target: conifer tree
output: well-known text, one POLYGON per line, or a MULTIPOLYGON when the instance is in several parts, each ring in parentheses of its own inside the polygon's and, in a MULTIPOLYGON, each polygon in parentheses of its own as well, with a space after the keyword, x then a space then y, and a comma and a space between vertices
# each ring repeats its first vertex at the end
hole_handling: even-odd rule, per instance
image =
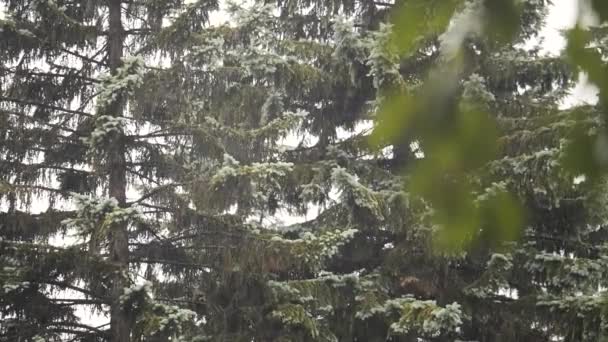
MULTIPOLYGON (((6 2, 7 15, 1 20, 4 50, 2 62, 3 166, 2 194, 5 206, 2 235, 2 339, 7 340, 106 340, 113 341, 187 339, 248 340, 254 326, 243 321, 253 316, 243 315, 235 300, 250 295, 260 303, 262 292, 244 287, 239 278, 259 277, 266 289, 269 271, 287 272, 286 256, 290 263, 307 263, 285 249, 293 244, 270 238, 275 234, 255 223, 275 213, 279 204, 291 206, 287 210, 302 213, 302 202, 295 197, 293 164, 276 156, 285 152, 276 142, 303 122, 306 112, 317 106, 306 96, 285 101, 283 92, 295 97, 306 80, 311 93, 322 101, 324 89, 313 88, 321 84, 340 90, 342 86, 312 81, 306 63, 317 56, 305 54, 309 44, 281 44, 273 36, 281 29, 267 6, 245 10, 231 4, 228 9, 237 24, 205 29, 210 11, 218 7, 214 2, 65 2, 6 2), (96 326, 78 320, 83 307, 107 318, 110 323, 96 326), (260 255, 258 251, 271 245, 286 251, 260 255), (279 77, 277 70, 292 72, 288 77, 279 77)), ((349 239, 350 231, 329 234, 333 244, 349 239)), ((313 128, 314 132, 328 131, 336 128, 313 128)), ((309 244, 325 251, 316 240, 309 244)))
POLYGON ((126 341, 156 338, 162 340, 179 333, 184 322, 194 322, 194 313, 174 305, 174 298, 152 299, 147 282, 141 280, 144 265, 156 265, 153 249, 171 248, 172 244, 161 236, 172 222, 180 221, 172 208, 188 212, 188 204, 178 205, 180 188, 184 186, 180 174, 194 154, 191 142, 193 135, 184 128, 184 119, 173 115, 181 112, 188 89, 176 89, 162 99, 138 95, 144 90, 160 93, 185 80, 176 67, 167 67, 172 57, 181 57, 180 40, 207 24, 209 12, 217 8, 215 1, 176 2, 88 1, 2 1, 3 17, 0 21, 2 51, 0 60, 2 80, 0 94, 2 129, 1 195, 3 199, 1 241, 2 322, 0 335, 5 341, 63 340, 67 338, 85 341, 126 341), (80 322, 76 313, 79 306, 108 318, 109 323, 99 327, 80 322), (162 206, 158 197, 174 206, 162 206))
MULTIPOLYGON (((278 3, 280 18, 291 24, 297 37, 305 36, 309 53, 323 46, 329 53, 316 55, 310 64, 320 72, 313 90, 329 84, 341 84, 336 93, 325 89, 322 101, 310 101, 304 128, 320 140, 313 146, 303 146, 278 156, 294 163, 297 196, 284 197, 283 207, 291 198, 327 206, 318 218, 280 230, 285 233, 256 249, 263 270, 254 272, 239 268, 233 275, 238 279, 219 285, 228 293, 245 291, 248 296, 235 299, 239 311, 229 321, 243 323, 230 327, 232 339, 320 341, 449 341, 454 340, 503 341, 601 340, 605 335, 602 312, 604 275, 603 198, 596 195, 602 184, 582 181, 567 166, 568 138, 581 128, 598 130, 600 113, 594 106, 564 110, 557 106, 572 85, 573 68, 562 58, 542 56, 536 51, 522 48, 522 43, 539 33, 548 3, 534 1, 524 2, 521 8, 501 8, 517 15, 515 28, 484 32, 486 21, 492 23, 493 2, 444 2, 412 1, 394 5, 361 3, 319 4, 278 3), (423 103, 410 130, 393 132, 381 120, 400 129, 401 120, 389 121, 383 110, 404 114, 408 102, 391 102, 392 90, 425 100, 429 85, 446 92, 423 103), (382 154, 366 145, 366 131, 340 141, 334 133, 339 129, 352 129, 375 113, 379 114, 379 129, 389 133, 382 154), (390 11, 400 19, 417 19, 406 12, 429 14, 414 23, 427 20, 409 53, 403 56, 399 34, 412 34, 398 22, 390 26, 390 11), (469 154, 472 166, 442 174, 427 166, 450 157, 451 153, 469 154), (453 72, 449 60, 464 54, 462 68, 453 72), (425 174, 446 177, 445 182, 424 184, 425 174), (427 132, 438 125, 445 136, 437 139, 427 132), (455 244, 460 253, 445 250, 447 228, 448 245, 455 244), (435 148, 445 141, 456 144, 443 151, 435 148), (436 215, 454 207, 441 222, 436 215), (340 197, 332 200, 331 189, 338 189, 340 197), (340 105, 343 99, 358 106, 340 105), (478 147, 476 141, 491 145, 478 147), (480 17, 480 8, 489 11, 480 17)), ((206 298, 221 308, 223 298, 206 298)), ((295 96, 309 95, 307 87, 301 87, 295 96)), ((241 174, 233 165, 231 173, 241 174)), ((291 102, 287 91, 284 103, 291 102)))
MULTIPOLYGON (((231 19, 226 25, 206 26, 210 13, 219 5, 211 1, 108 2, 5 1, 8 15, 1 22, 2 43, 0 98, 2 126, 0 265, 2 340, 159 341, 173 340, 248 341, 593 341, 605 338, 605 262, 602 187, 563 167, 567 148, 564 139, 579 131, 594 131, 601 126, 599 106, 560 110, 557 105, 572 84, 573 68, 562 58, 547 57, 504 41, 505 31, 484 32, 497 1, 304 1, 255 1, 251 4, 228 3, 223 7, 231 19), (473 167, 439 174, 448 180, 429 185, 419 182, 439 173, 425 166, 462 152, 470 152, 473 167), (406 129, 389 115, 408 112, 402 95, 422 100, 436 88, 447 91, 418 107, 423 118, 406 129), (78 305, 106 315, 110 324, 96 328, 78 320, 78 305), (476 137, 446 153, 436 148, 447 140, 476 137), (523 231, 515 239, 508 226, 517 226, 518 202, 524 207, 523 231), (282 225, 279 219, 287 214, 301 216, 320 213, 295 225, 282 225), (461 195, 472 201, 461 201, 443 222, 436 218, 461 195), (477 148, 474 143, 488 137, 499 142, 494 148, 477 148), (458 254, 441 247, 446 235, 459 245, 458 254), (371 119, 383 138, 369 144, 371 119), (427 87, 439 69, 442 88, 427 87), (463 55, 461 68, 455 72, 449 59, 463 55), (299 136, 298 146, 283 146, 284 139, 299 136), (444 136, 430 135, 439 125, 444 136), (55 241, 62 233, 74 240, 55 241)), ((508 42, 523 43, 541 28, 547 2, 523 1, 508 42)))

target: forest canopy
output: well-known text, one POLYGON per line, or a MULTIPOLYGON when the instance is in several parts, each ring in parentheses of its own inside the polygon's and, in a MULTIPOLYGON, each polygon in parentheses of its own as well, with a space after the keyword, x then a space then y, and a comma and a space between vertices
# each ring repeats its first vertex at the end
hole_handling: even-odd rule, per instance
POLYGON ((480 341, 603 341, 608 339, 608 255, 605 194, 608 142, 605 124, 608 83, 608 7, 603 0, 578 0, 577 23, 565 32, 566 47, 560 55, 541 53, 539 37, 552 4, 547 0, 262 0, 240 1, 194 0, 0 0, 0 341, 38 342, 223 341, 480 341), (583 73, 598 90, 597 104, 562 106, 583 73))

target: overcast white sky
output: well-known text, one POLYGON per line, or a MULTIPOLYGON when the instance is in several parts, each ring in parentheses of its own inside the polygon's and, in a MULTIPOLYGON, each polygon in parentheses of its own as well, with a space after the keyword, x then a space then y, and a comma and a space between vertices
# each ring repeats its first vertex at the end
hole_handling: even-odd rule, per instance
POLYGON ((542 30, 541 35, 544 44, 543 49, 546 52, 553 54, 558 54, 565 45, 565 40, 559 31, 573 26, 575 24, 578 10, 578 0, 554 0, 554 4, 549 14, 545 28, 542 30))
MULTIPOLYGON (((551 9, 548 16, 545 28, 541 31, 542 51, 547 54, 559 55, 566 43, 562 33, 563 30, 573 27, 576 23, 578 12, 579 0, 553 0, 554 4, 551 9)), ((595 103, 597 100, 597 89, 593 86, 588 84, 586 75, 582 75, 577 85, 572 91, 571 96, 566 99, 562 105, 566 107, 578 104, 589 103, 595 103)))

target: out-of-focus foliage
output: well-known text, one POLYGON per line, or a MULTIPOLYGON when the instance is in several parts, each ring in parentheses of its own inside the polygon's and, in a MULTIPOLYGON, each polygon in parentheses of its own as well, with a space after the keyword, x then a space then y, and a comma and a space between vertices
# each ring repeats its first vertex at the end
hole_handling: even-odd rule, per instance
POLYGON ((608 117, 608 65, 605 52, 599 46, 597 31, 603 30, 602 25, 608 23, 608 6, 605 1, 594 0, 590 2, 591 8, 581 8, 576 26, 567 32, 567 41, 566 56, 572 65, 587 75, 590 82, 598 88, 598 94, 599 106, 602 111, 602 129, 590 129, 584 125, 584 118, 578 117, 577 120, 581 121, 581 125, 569 136, 569 150, 566 156, 565 165, 572 171, 589 177, 589 181, 596 181, 605 174, 608 166, 608 132, 604 123, 608 117), (599 21, 593 26, 586 25, 590 15, 595 15, 599 21))
MULTIPOLYGON (((392 36, 386 40, 386 50, 402 57, 408 57, 418 45, 421 38, 439 34, 441 59, 421 83, 412 85, 400 82, 382 84, 379 90, 384 96, 380 102, 375 130, 371 140, 373 145, 382 145, 386 141, 394 143, 413 134, 425 157, 412 169, 409 181, 411 191, 428 201, 434 209, 435 222, 443 229, 437 240, 444 250, 459 250, 470 245, 483 220, 493 222, 485 228, 497 242, 515 239, 524 227, 526 214, 518 200, 505 188, 496 188, 482 203, 475 197, 484 191, 473 179, 487 176, 487 164, 498 157, 500 139, 493 109, 487 103, 492 101, 491 94, 484 91, 482 84, 473 80, 462 82, 476 60, 476 51, 470 51, 471 39, 484 39, 491 50, 498 52, 506 45, 520 43, 526 32, 520 32, 526 2, 511 0, 484 0, 480 1, 407 1, 394 14, 392 36)), ((575 110, 571 114, 573 120, 581 122, 562 136, 567 147, 562 156, 562 167, 575 176, 584 176, 591 182, 598 179, 608 167, 608 136, 604 129, 589 128, 585 123, 585 115, 575 110)), ((573 66, 589 75, 589 80, 599 88, 600 105, 604 108, 608 103, 608 64, 594 40, 593 28, 582 28, 582 17, 585 13, 581 9, 577 25, 567 33, 567 58, 573 66)), ((602 24, 608 17, 608 6, 602 1, 594 0, 591 6, 602 24)))

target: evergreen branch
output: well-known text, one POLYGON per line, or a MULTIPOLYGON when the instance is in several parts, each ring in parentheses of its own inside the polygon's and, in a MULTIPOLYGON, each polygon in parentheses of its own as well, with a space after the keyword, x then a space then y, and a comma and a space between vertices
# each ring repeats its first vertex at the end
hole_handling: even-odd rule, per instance
POLYGON ((582 241, 579 239, 563 237, 556 236, 552 236, 541 234, 534 234, 530 235, 525 235, 526 239, 535 240, 540 240, 551 241, 566 245, 576 246, 582 248, 582 250, 588 252, 594 250, 600 250, 604 247, 582 241))
MULTIPOLYGON (((322 159, 326 152, 328 147, 329 146, 323 143, 319 143, 315 145, 307 147, 300 147, 290 150, 284 152, 287 161, 314 161, 322 159)), ((335 143, 331 145, 337 149, 344 149, 344 147, 353 145, 362 144, 369 139, 369 134, 372 129, 367 129, 344 140, 335 143)))
POLYGON ((128 35, 143 35, 147 34, 154 33, 154 31, 150 29, 144 28, 135 28, 133 29, 129 29, 124 31, 125 34, 128 35))
POLYGON ((92 172, 66 167, 44 163, 33 164, 19 163, 21 162, 1 161, 0 159, 0 165, 5 165, 22 168, 23 170, 28 168, 37 170, 42 169, 48 169, 65 171, 77 173, 88 174, 93 174, 92 172))
POLYGON ((51 135, 52 132, 48 131, 41 131, 39 127, 21 128, 9 127, 4 131, 10 133, 13 137, 20 138, 24 142, 28 142, 32 144, 40 143, 44 144, 48 144, 47 142, 42 140, 42 139, 51 137, 54 140, 61 141, 65 141, 73 143, 81 143, 81 141, 76 137, 69 135, 51 135), (33 137, 39 139, 26 139, 33 137))
POLYGON ((200 305, 201 303, 202 302, 197 302, 195 301, 177 298, 155 298, 156 301, 159 301, 169 303, 178 303, 192 305, 200 305))
POLYGON ((35 185, 15 184, 6 184, 10 187, 16 189, 22 189, 39 190, 44 191, 61 194, 61 195, 70 196, 70 192, 55 188, 48 187, 39 185, 35 185))
POLYGON ((202 269, 208 268, 214 265, 208 264, 192 263, 175 261, 163 259, 138 258, 132 258, 130 262, 139 263, 154 264, 171 265, 176 266, 191 267, 195 268, 202 269))
MULTIPOLYGON (((66 342, 75 342, 80 339, 81 339, 81 336, 75 336, 75 337, 71 339, 68 341, 66 342)), ((99 329, 110 325, 110 323, 108 323, 94 327, 97 329, 99 329)))
POLYGON ((21 99, 16 98, 12 98, 0 96, 0 102, 9 102, 23 105, 34 106, 42 107, 57 111, 59 111, 67 113, 80 115, 88 117, 93 117, 93 114, 77 110, 68 109, 53 105, 47 104, 40 102, 21 99))
MULTIPOLYGON (((237 246, 217 245, 197 245, 195 246, 179 246, 179 250, 180 249, 234 249, 238 248, 237 246)), ((129 243, 129 246, 139 247, 138 251, 141 251, 150 246, 155 242, 149 243, 141 243, 135 242, 133 243, 129 243)), ((170 243, 178 240, 170 240, 157 235, 156 234, 155 238, 162 242, 166 243, 172 247, 178 249, 178 248, 170 243)), ((218 235, 216 233, 212 235, 218 235)))
POLYGON ((166 213, 166 211, 162 210, 164 211, 154 210, 144 210, 146 211, 141 211, 141 213, 146 215, 149 214, 157 214, 166 213))
POLYGON ((83 80, 92 83, 99 83, 100 80, 88 77, 75 74, 65 73, 41 72, 23 70, 25 69, 14 70, 10 68, 0 67, 0 70, 13 74, 16 76, 35 76, 44 77, 67 78, 74 78, 83 80))
MULTIPOLYGON (((247 234, 237 233, 232 233, 224 231, 200 231, 195 233, 189 234, 185 234, 175 237, 171 237, 165 238, 165 241, 172 243, 175 242, 207 236, 213 236, 222 235, 227 237, 240 238, 242 239, 247 238, 247 234)), ((191 228, 190 231, 195 229, 191 228)))
POLYGON ((168 161, 164 161, 160 162, 155 160, 146 160, 148 161, 132 162, 128 162, 127 165, 133 167, 161 167, 170 165, 172 167, 180 167, 183 169, 185 168, 181 165, 177 163, 169 163, 168 161))
MULTIPOLYGON (((141 21, 144 25, 150 27, 150 25, 148 22, 147 18, 141 16, 129 10, 129 7, 121 7, 122 10, 126 15, 141 21)), ((128 2, 131 4, 135 4, 137 2, 132 1, 128 2)))
MULTIPOLYGON (((224 229, 220 229, 213 231, 194 231, 198 228, 191 228, 183 230, 181 235, 170 237, 165 237, 159 236, 154 232, 148 228, 145 228, 149 231, 154 235, 157 240, 169 245, 173 246, 173 243, 185 240, 192 239, 205 236, 215 236, 220 235, 225 237, 240 238, 247 238, 247 235, 242 232, 236 233, 232 233, 224 229)), ((219 222, 214 222, 219 225, 225 223, 219 222)), ((166 210, 161 212, 167 212, 166 210)))
POLYGON ((88 330, 94 332, 99 335, 105 335, 108 333, 106 332, 101 330, 96 327, 80 323, 72 322, 54 322, 48 325, 49 326, 60 326, 78 328, 88 330))
POLYGON ((162 185, 145 194, 137 200, 130 202, 127 203, 128 205, 132 205, 140 203, 167 189, 170 188, 186 185, 188 183, 179 182, 178 183, 174 183, 162 185))
MULTIPOLYGON (((27 246, 32 247, 38 249, 44 249, 58 251, 65 251, 67 248, 44 244, 29 242, 20 241, 0 240, 0 245, 24 246, 27 246)), ((42 216, 45 214, 38 214, 36 215, 31 215, 34 216, 42 216)), ((73 245, 71 248, 78 245, 73 245)))
POLYGON ((164 206, 156 205, 148 203, 138 203, 138 205, 144 207, 148 208, 155 209, 161 212, 172 213, 176 211, 178 209, 164 206))
MULTIPOLYGON (((78 336, 71 340, 81 340, 85 337, 90 339, 92 337, 99 337, 99 335, 101 334, 92 332, 75 330, 74 329, 58 328, 48 328, 50 329, 45 329, 47 330, 54 333, 72 335, 76 335, 78 336)), ((104 333, 105 336, 109 337, 109 333, 104 333)))
MULTIPOLYGON (((22 214, 27 215, 32 218, 41 218, 47 215, 64 215, 61 217, 65 217, 73 215, 76 212, 72 211, 50 211, 38 213, 34 214, 16 210, 17 211, 7 212, 0 212, 0 215, 15 214, 22 214)), ((61 249, 65 249, 60 247, 48 245, 49 248, 61 249)), ((13 242, 11 243, 18 244, 22 244, 25 242, 13 242)), ((0 244, 5 243, 9 243, 9 241, 1 241, 0 244)), ((40 244, 36 244, 36 246, 41 246, 40 244)))
POLYGON ((20 146, 21 149, 25 151, 31 151, 43 153, 56 153, 57 151, 49 149, 33 146, 20 146))
POLYGON ((103 301, 107 301, 105 298, 89 290, 64 282, 52 280, 46 280, 30 280, 30 282, 39 284, 55 286, 65 289, 67 289, 82 293, 90 297, 99 299, 103 301))
POLYGON ((77 135, 82 136, 82 133, 76 130, 61 125, 55 124, 50 123, 41 118, 37 118, 26 114, 25 113, 17 112, 12 111, 0 110, 0 114, 4 114, 16 116, 22 118, 38 123, 45 125, 49 127, 61 130, 72 133, 77 135))
POLYGON ((188 136, 192 134, 192 133, 187 131, 177 132, 179 131, 171 132, 166 132, 166 130, 158 130, 160 131, 152 132, 147 134, 139 135, 129 135, 126 137, 136 139, 158 138, 164 137, 181 136, 188 136))
MULTIPOLYGON (((63 334, 76 335, 71 341, 81 340, 83 336, 90 337, 98 337, 100 336, 109 337, 109 333, 98 329, 106 325, 95 327, 73 322, 54 322, 45 326, 31 325, 27 325, 21 328, 30 332, 30 338, 42 331, 46 331, 63 334), (79 328, 87 330, 87 331, 65 328, 70 326, 73 328, 79 328), (64 326, 60 327, 57 326, 64 326)), ((2 341, 20 341, 24 336, 19 333, 12 335, 4 335, 0 337, 9 339, 6 340, 2 339, 2 341)))
POLYGON ((48 300, 62 306, 83 305, 94 305, 107 304, 107 303, 101 300, 91 299, 79 299, 59 298, 49 298, 48 300))
MULTIPOLYGON (((157 149, 161 149, 166 148, 164 149, 173 150, 173 146, 169 144, 161 143, 155 143, 147 141, 136 141, 132 143, 135 146, 153 148, 157 149)), ((131 120, 135 120, 136 119, 126 118, 131 120)))
MULTIPOLYGON (((86 56, 69 50, 64 48, 60 48, 60 51, 64 52, 68 54, 81 59, 88 62, 107 67, 109 66, 108 64, 102 61, 97 60, 92 57, 86 56)), ((98 55, 100 53, 99 51, 94 55, 98 55)), ((100 51, 104 51, 106 50, 102 48, 100 51)))
POLYGON ((130 168, 127 168, 127 172, 132 174, 140 178, 141 179, 148 181, 150 183, 157 185, 161 185, 158 180, 156 180, 145 175, 141 173, 130 168))

